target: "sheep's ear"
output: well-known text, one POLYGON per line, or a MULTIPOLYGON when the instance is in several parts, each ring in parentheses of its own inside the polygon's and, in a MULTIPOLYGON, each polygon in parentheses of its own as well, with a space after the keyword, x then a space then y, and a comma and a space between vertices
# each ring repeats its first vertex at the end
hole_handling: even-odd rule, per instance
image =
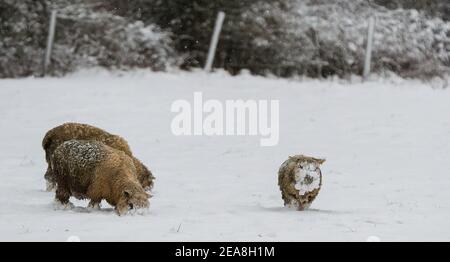
POLYGON ((124 189, 123 194, 126 198, 129 198, 131 196, 131 192, 129 190, 125 190, 124 189))
POLYGON ((324 159, 314 159, 319 165, 323 164, 326 160, 324 159))

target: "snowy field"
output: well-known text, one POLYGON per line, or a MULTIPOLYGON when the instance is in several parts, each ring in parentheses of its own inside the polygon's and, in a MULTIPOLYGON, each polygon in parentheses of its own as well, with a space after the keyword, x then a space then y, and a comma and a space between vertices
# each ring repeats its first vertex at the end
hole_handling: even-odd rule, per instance
POLYGON ((450 240, 450 90, 433 89, 416 81, 374 81, 363 84, 334 81, 290 81, 248 76, 231 77, 221 72, 208 76, 201 73, 149 73, 137 72, 122 75, 103 73, 81 73, 58 79, 42 79, 0 80, 0 241, 65 241, 73 235, 83 241, 357 241, 375 240, 388 241, 450 240), (92 211, 85 209, 87 202, 72 200, 77 207, 71 210, 55 210, 53 205, 54 193, 46 192, 43 175, 46 167, 41 141, 47 130, 66 121, 89 123, 125 137, 129 142, 136 156, 149 166, 157 178, 149 214, 119 217, 105 203, 102 210, 92 211), (170 124, 175 114, 170 111, 171 103, 178 99, 193 100, 194 91, 202 91, 205 99, 278 99, 280 103, 280 140, 277 146, 260 148, 259 137, 240 136, 222 137, 176 137, 171 133, 170 124), (299 212, 284 208, 277 184, 277 170, 287 156, 301 153, 328 159, 322 167, 324 178, 322 190, 309 211, 299 212))

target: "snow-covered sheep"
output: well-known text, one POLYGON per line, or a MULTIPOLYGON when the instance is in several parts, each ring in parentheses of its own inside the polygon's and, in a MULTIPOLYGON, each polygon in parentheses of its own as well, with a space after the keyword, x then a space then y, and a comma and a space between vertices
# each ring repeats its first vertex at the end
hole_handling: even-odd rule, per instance
POLYGON ((148 195, 139 182, 136 175, 136 169, 132 159, 122 151, 118 150, 96 141, 69 140, 57 147, 50 158, 51 167, 57 183, 56 196, 56 200, 65 205, 70 204, 69 199, 72 195, 78 199, 90 199, 89 207, 99 207, 101 201, 105 199, 110 205, 114 206, 118 214, 122 215, 131 210, 138 210, 149 207, 148 195))
POLYGON ((47 190, 50 191, 56 186, 55 182, 55 178, 50 166, 50 158, 56 148, 64 142, 73 139, 98 141, 118 150, 122 151, 126 154, 131 157, 137 170, 138 178, 142 186, 146 189, 152 189, 154 177, 150 170, 140 161, 134 157, 130 148, 126 140, 119 136, 111 134, 99 128, 90 125, 78 123, 66 123, 49 130, 46 134, 42 142, 43 149, 45 150, 48 167, 44 176, 47 182, 47 190))
POLYGON ((322 176, 320 166, 326 160, 300 155, 292 156, 281 165, 278 175, 278 184, 280 188, 284 202, 284 205, 299 210, 303 210, 309 207, 318 194, 322 184, 322 176))

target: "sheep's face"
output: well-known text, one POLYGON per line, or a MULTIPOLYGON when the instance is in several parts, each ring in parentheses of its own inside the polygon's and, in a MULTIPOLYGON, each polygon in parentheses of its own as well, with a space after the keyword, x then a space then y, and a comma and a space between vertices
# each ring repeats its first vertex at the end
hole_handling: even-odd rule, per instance
POLYGON ((136 211, 140 211, 148 209, 149 205, 149 200, 148 200, 151 196, 147 193, 146 193, 142 188, 137 190, 135 189, 125 189, 122 193, 121 199, 120 199, 118 205, 117 203, 116 209, 119 215, 123 215, 129 212, 131 213, 135 213, 136 211))
POLYGON ((321 172, 319 168, 319 163, 312 161, 302 161, 297 164, 297 167, 294 174, 295 178, 295 186, 294 184, 295 189, 299 191, 299 195, 301 196, 320 188, 321 184, 321 172))

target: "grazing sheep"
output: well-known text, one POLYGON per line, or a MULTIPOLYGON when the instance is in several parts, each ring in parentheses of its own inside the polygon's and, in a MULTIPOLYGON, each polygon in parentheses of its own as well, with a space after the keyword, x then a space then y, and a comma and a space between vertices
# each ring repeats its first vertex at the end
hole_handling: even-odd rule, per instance
POLYGON ((45 150, 47 163, 49 164, 46 172, 44 176, 47 182, 47 190, 50 191, 56 186, 54 175, 50 166, 50 158, 56 148, 64 142, 72 139, 83 140, 89 140, 98 141, 118 150, 122 151, 126 154, 131 157, 137 170, 138 178, 142 186, 146 189, 151 189, 153 185, 154 176, 146 166, 133 156, 132 152, 126 140, 119 136, 111 134, 99 128, 90 125, 77 123, 66 123, 49 130, 46 134, 42 142, 43 149, 45 150))
POLYGON ((100 202, 104 199, 111 205, 114 206, 118 214, 122 215, 131 210, 136 210, 149 207, 148 195, 139 182, 136 175, 136 169, 132 160, 129 156, 122 151, 118 150, 96 141, 69 140, 63 143, 55 149, 50 159, 52 171, 57 184, 56 194, 56 198, 61 204, 65 205, 69 204, 69 199, 72 195, 78 199, 90 199, 89 207, 99 207, 100 202))
POLYGON ((282 193, 282 197, 284 201, 284 205, 290 207, 295 208, 298 210, 303 210, 309 207, 318 194, 322 184, 322 176, 320 168, 318 167, 326 161, 324 159, 320 159, 309 157, 302 155, 295 155, 297 156, 292 156, 281 165, 278 174, 278 184, 282 193))

